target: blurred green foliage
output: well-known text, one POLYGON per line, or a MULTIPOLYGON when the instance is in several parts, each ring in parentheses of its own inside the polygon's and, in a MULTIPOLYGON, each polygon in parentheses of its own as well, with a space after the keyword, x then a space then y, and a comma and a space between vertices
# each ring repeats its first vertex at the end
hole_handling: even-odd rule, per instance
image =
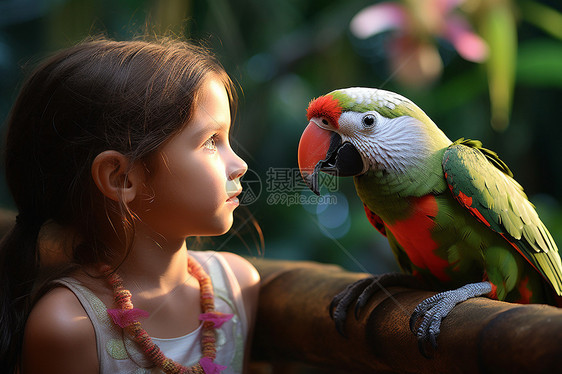
MULTIPOLYGON (((26 71, 49 52, 72 44, 88 35, 102 33, 116 39, 128 39, 145 32, 160 33, 170 30, 176 34, 204 41, 214 49, 230 74, 242 87, 236 126, 233 130, 233 146, 248 163, 255 179, 252 187, 258 199, 242 208, 234 226, 239 233, 214 239, 212 246, 251 255, 261 254, 273 258, 310 259, 341 264, 353 271, 383 272, 397 269, 385 239, 374 230, 366 220, 350 178, 337 181, 337 207, 283 202, 276 193, 286 193, 285 197, 301 195, 297 180, 289 187, 275 186, 269 170, 293 170, 297 168, 297 147, 300 135, 307 123, 305 111, 310 99, 335 89, 352 86, 370 86, 396 91, 410 98, 426 111, 452 140, 462 137, 481 139, 486 147, 493 149, 506 161, 528 194, 557 241, 562 244, 562 168, 559 164, 562 134, 562 36, 561 3, 556 0, 529 1, 483 0, 470 2, 497 6, 493 12, 467 12, 476 28, 491 43, 493 61, 481 65, 462 60, 446 42, 435 40, 444 63, 442 75, 428 87, 419 88, 403 86, 392 78, 384 48, 385 35, 359 40, 349 32, 349 22, 360 10, 377 2, 370 0, 5 0, 0 2, 0 118, 3 123, 26 71), (508 116, 503 131, 496 131, 490 124, 495 113, 494 100, 505 100, 500 105, 508 116), (262 253, 250 217, 254 217, 263 231, 265 246, 262 253), (491 86, 494 80, 504 81, 503 98, 497 99, 491 86), (326 222, 321 213, 327 209, 334 216, 342 217, 341 222, 326 222)), ((3 181, 0 185, 0 198, 4 207, 13 207, 3 181)), ((301 194, 310 202, 308 191, 301 194)))

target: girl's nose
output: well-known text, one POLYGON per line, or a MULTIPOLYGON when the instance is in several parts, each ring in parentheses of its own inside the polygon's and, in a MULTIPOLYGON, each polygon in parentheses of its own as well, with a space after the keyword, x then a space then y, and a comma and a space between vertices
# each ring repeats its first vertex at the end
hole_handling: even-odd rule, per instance
POLYGON ((234 179, 240 178, 245 174, 248 168, 248 167, 245 161, 240 158, 239 156, 235 155, 235 162, 233 162, 232 171, 228 174, 228 178, 231 180, 236 180, 234 179))

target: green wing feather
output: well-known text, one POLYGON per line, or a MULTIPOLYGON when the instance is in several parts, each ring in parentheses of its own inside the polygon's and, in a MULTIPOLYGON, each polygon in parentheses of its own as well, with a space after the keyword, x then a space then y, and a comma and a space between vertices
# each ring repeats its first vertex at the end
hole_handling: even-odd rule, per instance
POLYGON ((562 265, 557 247, 552 237, 538 216, 533 206, 528 200, 522 188, 512 177, 512 173, 504 162, 493 152, 482 147, 481 141, 467 140, 461 138, 448 147, 444 154, 443 161, 443 167, 448 185, 456 200, 488 227, 501 235, 516 248, 521 255, 551 283, 558 295, 562 295, 562 265))

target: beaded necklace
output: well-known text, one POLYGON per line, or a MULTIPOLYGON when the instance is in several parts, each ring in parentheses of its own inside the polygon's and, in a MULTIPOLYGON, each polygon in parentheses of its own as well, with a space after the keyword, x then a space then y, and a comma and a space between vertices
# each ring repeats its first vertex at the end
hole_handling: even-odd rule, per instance
MULTIPOLYGON (((199 315, 199 320, 203 321, 203 327, 201 343, 203 356, 198 363, 190 367, 186 367, 166 357, 160 349, 152 340, 148 334, 142 327, 138 319, 148 317, 149 313, 141 309, 134 308, 131 299, 131 293, 124 288, 122 278, 115 272, 108 277, 108 281, 113 290, 114 302, 118 308, 107 310, 114 323, 124 329, 140 347, 147 358, 156 366, 167 374, 218 374, 227 367, 213 363, 216 356, 216 330, 225 322, 231 319, 233 315, 214 311, 214 293, 211 279, 201 266, 193 257, 188 256, 188 272, 198 280, 200 287, 200 300, 203 313, 199 315)), ((110 267, 106 265, 102 267, 102 272, 110 272, 110 267)))

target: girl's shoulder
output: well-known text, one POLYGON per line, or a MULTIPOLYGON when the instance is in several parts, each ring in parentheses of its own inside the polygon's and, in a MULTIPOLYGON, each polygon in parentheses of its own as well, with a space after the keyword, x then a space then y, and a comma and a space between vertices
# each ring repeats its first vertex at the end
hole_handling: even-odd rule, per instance
POLYGON ((21 374, 38 372, 47 373, 73 372, 90 373, 98 373, 98 363, 95 332, 92 324, 80 302, 72 291, 64 287, 56 287, 44 295, 33 308, 26 323, 22 356, 23 369, 21 374))
POLYGON ((239 285, 246 316, 250 327, 253 326, 255 320, 255 316, 257 308, 258 298, 260 287, 260 275, 254 266, 246 259, 236 254, 228 252, 220 252, 220 253, 231 269, 235 276, 239 285))
POLYGON ((242 289, 247 288, 252 288, 258 286, 260 281, 260 275, 256 269, 249 261, 242 257, 236 254, 229 252, 221 252, 221 254, 226 261, 229 265, 237 279, 242 289))

